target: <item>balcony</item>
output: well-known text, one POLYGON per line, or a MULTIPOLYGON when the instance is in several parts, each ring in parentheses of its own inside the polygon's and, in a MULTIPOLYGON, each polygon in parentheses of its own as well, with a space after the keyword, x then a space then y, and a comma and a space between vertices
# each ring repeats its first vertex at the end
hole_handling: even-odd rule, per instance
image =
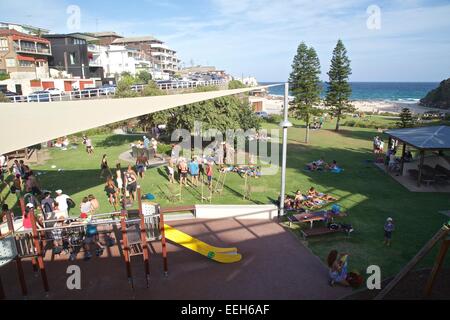
POLYGON ((22 53, 33 54, 50 56, 52 55, 51 49, 47 48, 40 47, 34 44, 32 45, 23 45, 23 42, 20 46, 17 44, 14 45, 14 48, 17 53, 22 53))

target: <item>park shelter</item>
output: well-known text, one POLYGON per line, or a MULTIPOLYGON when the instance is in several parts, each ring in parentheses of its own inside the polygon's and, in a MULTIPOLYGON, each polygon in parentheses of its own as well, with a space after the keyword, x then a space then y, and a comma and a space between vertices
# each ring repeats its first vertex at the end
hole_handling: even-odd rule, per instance
POLYGON ((386 131, 386 133, 389 137, 389 146, 391 146, 393 140, 396 140, 403 145, 401 160, 400 174, 404 175, 405 155, 407 146, 417 149, 419 151, 420 157, 418 171, 419 169, 418 180, 418 186, 421 186, 422 180, 426 153, 437 152, 442 156, 444 151, 450 151, 450 126, 428 126, 430 127, 410 128, 386 131))

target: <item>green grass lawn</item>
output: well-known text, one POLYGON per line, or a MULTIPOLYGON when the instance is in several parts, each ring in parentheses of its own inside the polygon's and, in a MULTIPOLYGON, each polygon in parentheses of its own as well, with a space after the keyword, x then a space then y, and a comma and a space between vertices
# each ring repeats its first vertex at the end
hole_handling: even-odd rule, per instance
MULTIPOLYGON (((350 214, 343 222, 354 224, 355 232, 348 240, 344 235, 332 235, 310 240, 307 244, 315 254, 324 260, 330 250, 337 249, 351 254, 351 268, 364 273, 369 265, 379 265, 384 272, 383 277, 391 276, 400 270, 434 234, 446 220, 438 211, 450 208, 450 194, 421 194, 411 193, 372 164, 365 160, 372 160, 372 140, 377 131, 373 129, 343 127, 341 132, 337 133, 331 130, 335 125, 329 122, 323 131, 312 131, 310 145, 304 145, 305 130, 299 121, 294 121, 295 127, 289 130, 287 190, 290 195, 299 189, 305 191, 313 185, 320 191, 340 197, 339 204, 350 214), (323 172, 312 173, 303 171, 305 164, 323 156, 328 161, 336 160, 346 170, 341 175, 323 172), (383 226, 387 217, 393 217, 396 222, 396 229, 392 248, 383 247, 383 226)), ((52 150, 50 159, 44 165, 33 167, 33 171, 45 173, 38 177, 44 189, 53 190, 62 189, 73 198, 78 206, 83 197, 93 193, 99 199, 102 212, 113 211, 103 191, 104 183, 99 177, 101 156, 105 153, 109 156, 110 167, 114 166, 120 154, 130 149, 129 145, 136 138, 119 136, 98 135, 92 138, 96 147, 94 156, 88 156, 81 145, 78 149, 68 151, 52 150)), ((280 175, 263 177, 257 180, 251 179, 252 200, 243 200, 244 181, 238 174, 229 174, 223 194, 213 198, 213 204, 267 204, 278 197, 280 186, 280 175)), ((145 179, 139 182, 144 192, 155 194, 159 203, 163 206, 201 203, 201 189, 186 188, 183 194, 183 201, 176 203, 170 200, 169 193, 177 193, 179 188, 175 185, 168 186, 165 168, 155 168, 147 171, 145 179)), ((431 266, 435 255, 430 255, 424 262, 423 266, 431 266)), ((16 200, 10 196, 6 199, 10 205, 14 205, 16 200)), ((265 128, 276 128, 275 124, 266 124, 265 128)), ((299 230, 295 228, 291 230, 299 236, 299 230)), ((1 196, 7 196, 4 189, 1 196)), ((126 167, 126 163, 122 161, 122 167, 126 167)), ((376 120, 383 121, 383 117, 376 120)))

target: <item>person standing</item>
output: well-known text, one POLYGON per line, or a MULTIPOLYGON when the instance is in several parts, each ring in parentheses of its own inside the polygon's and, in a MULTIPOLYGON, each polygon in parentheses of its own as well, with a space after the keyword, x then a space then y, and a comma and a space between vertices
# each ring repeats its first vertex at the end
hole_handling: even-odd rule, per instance
POLYGON ((119 162, 116 166, 116 180, 117 186, 119 190, 119 192, 122 192, 123 190, 123 181, 121 168, 121 164, 119 162))
POLYGON ((153 153, 153 157, 155 158, 157 157, 158 145, 158 141, 156 139, 152 138, 151 142, 153 153))
POLYGON ((179 166, 180 180, 180 185, 181 185, 185 184, 183 185, 187 186, 187 183, 188 167, 185 159, 184 159, 180 162, 179 166))
MULTIPOLYGON (((54 200, 51 196, 50 192, 46 192, 44 195, 44 199, 41 202, 41 208, 44 215, 44 220, 54 220, 53 214, 54 208, 54 200)), ((49 227, 48 225, 45 225, 45 227, 49 227)), ((52 225, 49 226, 51 227, 52 225)))
POLYGON ((83 144, 85 144, 86 148, 86 152, 90 155, 94 153, 93 148, 92 140, 86 136, 84 136, 83 139, 83 144))
POLYGON ((175 182, 175 175, 174 164, 172 160, 170 160, 168 165, 167 167, 168 173, 169 183, 174 184, 175 182))
POLYGON ((134 202, 137 198, 137 174, 135 173, 130 165, 128 168, 127 172, 125 174, 125 178, 126 188, 130 195, 130 196, 134 202))
POLYGON ((208 162, 206 166, 206 172, 208 183, 209 188, 213 187, 212 186, 213 171, 213 167, 211 162, 208 162))
POLYGON ((107 156, 108 155, 104 154, 100 165, 101 169, 100 178, 104 178, 105 171, 108 175, 106 178, 108 178, 112 176, 112 173, 110 169, 108 163, 107 156))
POLYGON ((8 205, 7 204, 3 204, 2 206, 2 210, 0 218, 0 222, 6 223, 8 220, 7 216, 10 215, 11 217, 11 221, 14 221, 14 213, 10 210, 8 205))
POLYGON ((385 240, 384 245, 390 247, 391 245, 392 237, 393 233, 395 230, 394 220, 392 218, 388 218, 385 224, 384 228, 385 236, 385 240))
POLYGON ((140 154, 137 158, 136 163, 136 167, 138 175, 143 179, 145 175, 145 171, 148 165, 149 165, 147 156, 146 156, 144 151, 140 153, 140 154))
POLYGON ((70 197, 67 195, 65 193, 64 195, 62 190, 56 190, 56 196, 55 200, 58 204, 59 210, 59 216, 64 216, 65 218, 69 218, 69 206, 68 201, 71 201, 70 197))
POLYGON ((196 159, 194 157, 191 162, 189 164, 189 170, 191 177, 191 182, 194 186, 198 187, 199 181, 199 165, 196 159))

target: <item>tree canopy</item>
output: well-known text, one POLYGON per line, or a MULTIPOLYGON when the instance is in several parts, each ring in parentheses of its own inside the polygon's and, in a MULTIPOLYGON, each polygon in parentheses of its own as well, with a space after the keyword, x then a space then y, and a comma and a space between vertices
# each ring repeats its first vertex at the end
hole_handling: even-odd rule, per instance
POLYGON ((355 108, 351 105, 350 100, 352 93, 352 89, 349 83, 349 78, 352 73, 350 64, 351 62, 347 55, 347 51, 342 41, 339 40, 333 52, 333 56, 331 62, 330 70, 328 73, 329 79, 326 100, 326 104, 337 119, 336 131, 338 131, 340 127, 340 122, 347 112, 354 112, 355 108))
POLYGON ((320 96, 322 88, 320 78, 320 61, 314 48, 308 46, 302 42, 299 46, 292 65, 292 70, 289 81, 295 98, 293 107, 291 109, 294 116, 299 119, 303 119, 306 123, 306 129, 307 131, 305 143, 309 143, 309 129, 312 116, 320 113, 320 110, 315 107, 320 103, 320 96))

